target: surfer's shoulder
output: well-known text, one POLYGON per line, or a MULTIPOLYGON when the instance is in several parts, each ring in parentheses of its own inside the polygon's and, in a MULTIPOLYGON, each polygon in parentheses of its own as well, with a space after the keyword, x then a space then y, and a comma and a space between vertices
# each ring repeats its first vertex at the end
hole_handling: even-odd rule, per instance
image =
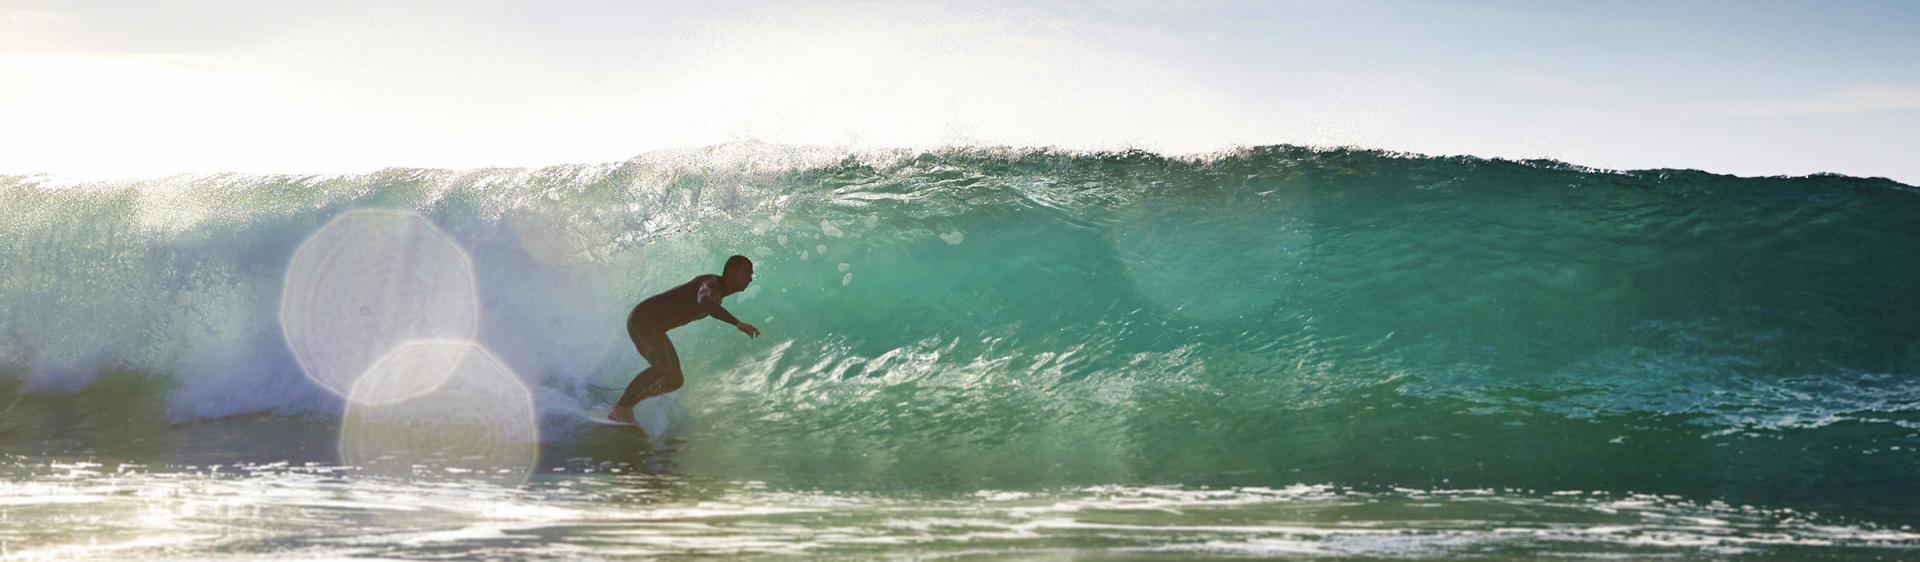
POLYGON ((703 301, 707 299, 722 296, 725 291, 722 291, 721 276, 713 274, 703 274, 695 277, 690 283, 695 287, 696 300, 703 301))

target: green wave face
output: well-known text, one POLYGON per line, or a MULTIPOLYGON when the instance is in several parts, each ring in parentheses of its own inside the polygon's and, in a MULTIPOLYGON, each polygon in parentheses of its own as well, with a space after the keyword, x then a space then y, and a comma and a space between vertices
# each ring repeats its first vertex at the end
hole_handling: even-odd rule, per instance
MULTIPOLYGON (((5 180, 0 235, 0 355, 31 397, 83 389, 104 369, 126 367, 165 378, 166 414, 179 421, 261 411, 329 413, 338 402, 302 378, 276 326, 275 311, 291 251, 330 217, 356 207, 411 208, 433 221, 471 254, 482 297, 481 340, 541 396, 543 410, 603 402, 642 365, 621 330, 631 304, 742 253, 756 260, 758 281, 726 306, 766 334, 751 340, 714 321, 673 332, 687 372, 678 471, 826 488, 981 489, 1175 482, 1200 485, 1283 485, 1288 483, 1675 493, 1838 507, 1910 518, 1920 456, 1920 191, 1888 181, 1840 177, 1740 178, 1689 171, 1604 172, 1557 164, 1266 146, 1196 160, 1153 155, 974 150, 852 154, 739 144, 609 165, 480 171, 392 170, 356 177, 207 177, 56 188, 26 177, 5 180)), ((613 446, 573 435, 548 422, 553 448, 613 446)))

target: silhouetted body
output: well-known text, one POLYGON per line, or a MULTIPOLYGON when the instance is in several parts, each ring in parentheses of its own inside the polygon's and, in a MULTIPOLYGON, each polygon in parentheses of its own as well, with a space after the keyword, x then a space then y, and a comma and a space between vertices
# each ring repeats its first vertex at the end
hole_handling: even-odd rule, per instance
POLYGON ((677 390, 683 385, 684 379, 677 353, 667 331, 710 316, 731 324, 751 338, 759 335, 757 328, 736 318, 720 305, 724 297, 745 289, 752 280, 752 263, 742 256, 734 256, 728 259, 722 275, 705 274, 697 276, 685 283, 646 299, 634 307, 627 318, 627 331, 635 347, 649 365, 632 380, 608 417, 616 421, 635 422, 630 409, 642 400, 677 390))

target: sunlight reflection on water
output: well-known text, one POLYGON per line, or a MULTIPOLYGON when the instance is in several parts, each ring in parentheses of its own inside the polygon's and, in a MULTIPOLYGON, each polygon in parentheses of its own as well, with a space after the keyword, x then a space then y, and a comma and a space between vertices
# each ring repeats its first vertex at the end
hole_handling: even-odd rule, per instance
POLYGON ((696 557, 800 554, 825 557, 1001 557, 1043 554, 1149 559, 1272 556, 1534 559, 1545 556, 1622 556, 1780 560, 1814 557, 1909 556, 1920 550, 1920 533, 1833 521, 1814 514, 1652 495, 1474 489, 1361 491, 1327 485, 1207 489, 1172 486, 1100 486, 1044 491, 981 490, 971 494, 885 494, 775 490, 756 482, 714 482, 631 473, 578 472, 543 476, 520 488, 470 482, 401 480, 368 476, 349 468, 279 463, 172 472, 84 463, 15 464, 0 482, 0 535, 11 559, 397 558, 415 559, 477 553, 515 559, 696 557))

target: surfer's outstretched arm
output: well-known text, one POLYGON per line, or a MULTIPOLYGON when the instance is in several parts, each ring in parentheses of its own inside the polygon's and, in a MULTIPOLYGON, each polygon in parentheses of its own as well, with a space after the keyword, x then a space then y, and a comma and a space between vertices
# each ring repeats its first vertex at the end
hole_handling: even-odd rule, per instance
POLYGON ((701 286, 696 297, 698 304, 712 317, 731 324, 750 337, 757 337, 760 333, 754 326, 740 321, 720 305, 720 299, 711 284, 701 286))

